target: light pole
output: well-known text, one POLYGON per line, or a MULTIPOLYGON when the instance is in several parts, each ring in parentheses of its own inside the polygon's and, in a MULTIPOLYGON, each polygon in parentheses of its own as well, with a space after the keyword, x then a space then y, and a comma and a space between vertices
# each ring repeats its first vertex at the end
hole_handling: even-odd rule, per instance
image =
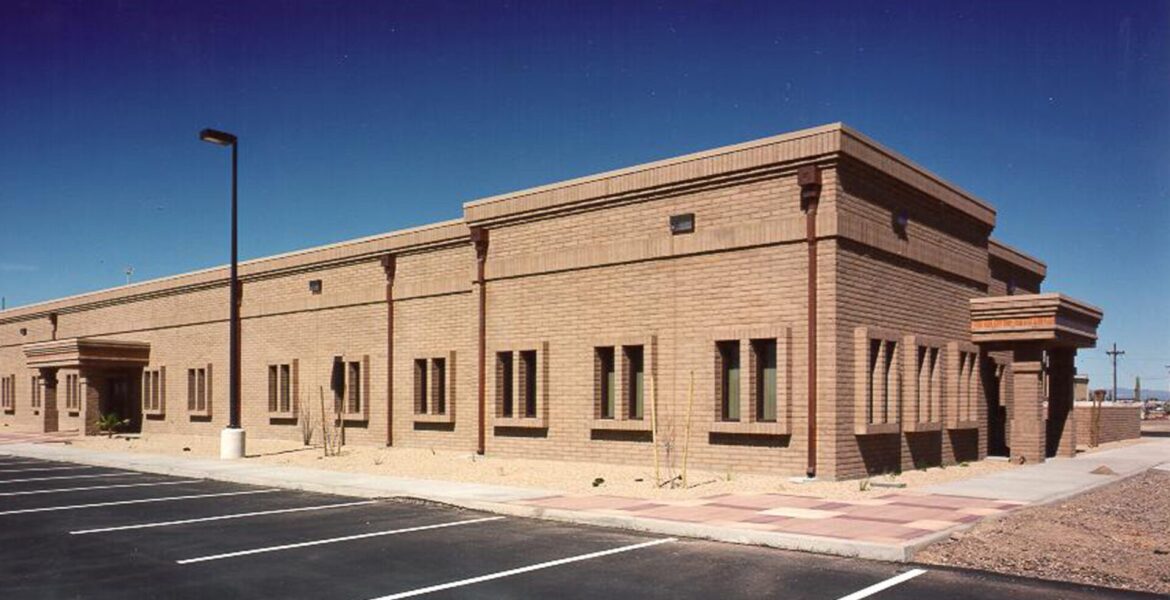
POLYGON ((238 253, 237 216, 238 210, 237 191, 238 137, 232 134, 212 129, 204 129, 199 134, 200 140, 218 145, 231 147, 231 256, 229 290, 229 424, 221 433, 221 444, 220 455, 221 459, 232 459, 243 458, 245 451, 245 431, 241 428, 240 409, 240 293, 238 278, 238 253))

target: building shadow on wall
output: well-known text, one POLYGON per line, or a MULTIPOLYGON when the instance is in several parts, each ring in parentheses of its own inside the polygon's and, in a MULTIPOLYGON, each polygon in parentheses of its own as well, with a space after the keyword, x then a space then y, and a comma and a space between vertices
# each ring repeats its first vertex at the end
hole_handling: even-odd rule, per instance
POLYGON ((867 475, 878 475, 901 472, 901 433, 857 436, 858 446, 867 475))

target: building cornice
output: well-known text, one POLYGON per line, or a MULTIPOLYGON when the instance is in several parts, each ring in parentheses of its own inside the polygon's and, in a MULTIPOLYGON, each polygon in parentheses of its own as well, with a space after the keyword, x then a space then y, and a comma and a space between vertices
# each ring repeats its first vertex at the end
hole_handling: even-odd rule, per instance
POLYGON ((1046 264, 1038 259, 1023 252, 998 240, 991 238, 988 245, 989 255, 993 258, 999 259, 1012 265, 1032 273, 1036 274, 1042 278, 1046 277, 1046 264))
POLYGON ((800 163, 847 155, 902 181, 992 227, 995 223, 995 210, 991 205, 841 123, 836 123, 752 141, 485 198, 464 204, 464 218, 470 224, 489 224, 574 209, 580 205, 622 200, 642 191, 667 189, 696 181, 747 174, 757 170, 787 165, 793 168, 800 163))
MULTIPOLYGON (((468 229, 461 218, 444 222, 255 259, 240 263, 240 280, 246 282, 312 271, 371 260, 390 252, 415 252, 464 243, 468 241, 468 229)), ((0 313, 0 324, 43 318, 52 313, 67 313, 203 290, 228 286, 228 267, 221 266, 206 269, 9 309, 0 313)))

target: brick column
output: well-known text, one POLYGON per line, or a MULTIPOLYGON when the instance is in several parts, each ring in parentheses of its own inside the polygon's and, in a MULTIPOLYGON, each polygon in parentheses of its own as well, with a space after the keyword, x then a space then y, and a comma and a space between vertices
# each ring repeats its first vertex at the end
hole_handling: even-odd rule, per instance
POLYGON ((58 420, 57 397, 57 368, 44 368, 39 370, 42 404, 41 411, 43 419, 43 432, 57 432, 59 427, 58 420))
POLYGON ((79 378, 81 415, 82 421, 82 435, 99 435, 98 421, 100 414, 100 400, 102 392, 100 386, 104 385, 105 378, 91 374, 84 374, 79 378))
POLYGON ((1011 418, 1011 438, 1009 444, 1013 461, 1033 463, 1043 462, 1045 458, 1046 442, 1046 419, 1044 402, 1042 349, 1036 347, 1027 347, 1014 350, 1012 370, 1013 400, 1011 418))
POLYGON ((1049 351, 1049 399, 1048 444, 1049 454, 1065 457, 1076 457, 1076 428, 1073 410, 1074 406, 1075 348, 1056 348, 1049 351))

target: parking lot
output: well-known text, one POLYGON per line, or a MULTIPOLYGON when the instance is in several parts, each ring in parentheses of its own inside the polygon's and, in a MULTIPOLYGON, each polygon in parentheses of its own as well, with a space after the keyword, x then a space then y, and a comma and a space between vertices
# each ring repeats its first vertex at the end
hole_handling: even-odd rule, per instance
POLYGON ((0 455, 0 588, 6 598, 203 598, 266 597, 352 599, 427 597, 521 598, 526 597, 591 598, 848 598, 1086 598, 1142 596, 968 572, 934 569, 680 539, 494 515, 437 505, 391 500, 368 500, 173 477, 0 455))

